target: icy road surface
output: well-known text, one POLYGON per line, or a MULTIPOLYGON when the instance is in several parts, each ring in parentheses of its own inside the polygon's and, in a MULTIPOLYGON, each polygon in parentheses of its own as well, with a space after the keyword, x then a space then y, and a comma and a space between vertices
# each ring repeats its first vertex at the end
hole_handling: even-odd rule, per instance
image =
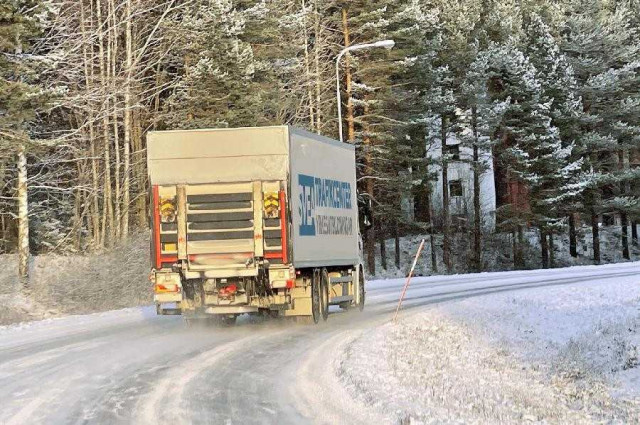
MULTIPOLYGON (((366 402, 353 386, 346 386, 330 360, 340 354, 345 342, 390 322, 404 280, 399 279, 369 282, 365 311, 334 312, 327 322, 316 325, 302 325, 283 320, 260 321, 242 317, 235 328, 187 328, 180 317, 157 317, 151 308, 131 309, 84 316, 75 316, 0 328, 0 424, 36 424, 130 423, 141 424, 291 424, 386 423, 385 417, 375 410, 375 401, 366 402)), ((402 318, 427 310, 435 304, 463 301, 475 297, 508 293, 516 297, 521 290, 567 285, 606 286, 637 277, 640 286, 640 262, 605 266, 422 278, 414 278, 403 307, 402 318)), ((366 347, 366 338, 360 338, 359 345, 366 347)))

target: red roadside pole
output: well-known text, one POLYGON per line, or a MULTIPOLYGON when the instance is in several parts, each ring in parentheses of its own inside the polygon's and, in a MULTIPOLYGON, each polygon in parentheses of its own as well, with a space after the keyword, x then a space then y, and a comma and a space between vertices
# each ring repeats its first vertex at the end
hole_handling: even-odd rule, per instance
POLYGON ((398 314, 400 308, 411 280, 413 273, 419 257, 425 243, 425 239, 423 239, 420 244, 413 263, 404 286, 402 293, 400 297, 398 305, 394 316, 393 321, 396 322, 398 314))

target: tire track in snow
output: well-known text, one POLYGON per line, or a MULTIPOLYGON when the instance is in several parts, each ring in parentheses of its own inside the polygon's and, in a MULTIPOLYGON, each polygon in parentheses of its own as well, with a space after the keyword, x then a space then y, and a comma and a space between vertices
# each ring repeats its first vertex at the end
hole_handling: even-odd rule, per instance
MULTIPOLYGON (((273 335, 248 336, 222 345, 210 350, 201 353, 183 362, 175 364, 156 382, 152 391, 139 400, 134 409, 133 422, 138 424, 191 423, 190 413, 185 407, 188 403, 185 394, 188 384, 209 369, 214 368, 219 361, 246 347, 251 343, 255 344, 286 331, 281 331, 273 335)), ((201 391, 208 391, 208 388, 202 388, 201 391)))

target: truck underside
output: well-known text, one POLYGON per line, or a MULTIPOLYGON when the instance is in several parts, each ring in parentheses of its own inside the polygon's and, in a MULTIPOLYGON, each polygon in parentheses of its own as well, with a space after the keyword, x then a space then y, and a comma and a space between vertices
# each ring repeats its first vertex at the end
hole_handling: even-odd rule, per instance
POLYGON ((152 241, 153 283, 158 314, 181 314, 188 318, 218 317, 231 321, 241 314, 267 313, 271 315, 312 317, 315 322, 327 318, 329 305, 338 305, 344 309, 354 306, 364 307, 364 277, 359 264, 334 264, 317 267, 294 268, 292 260, 290 209, 288 203, 287 186, 285 181, 254 181, 242 183, 225 183, 182 185, 153 185, 151 195, 153 234, 152 241))

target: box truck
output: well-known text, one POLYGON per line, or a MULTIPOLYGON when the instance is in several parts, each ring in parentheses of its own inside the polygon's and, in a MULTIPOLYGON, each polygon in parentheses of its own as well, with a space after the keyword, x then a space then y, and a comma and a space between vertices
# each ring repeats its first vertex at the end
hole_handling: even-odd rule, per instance
POLYGON ((356 188, 355 151, 353 146, 289 126, 253 128, 213 129, 150 132, 147 137, 148 167, 150 186, 152 280, 158 314, 182 314, 188 319, 215 317, 233 323, 238 315, 264 313, 276 316, 293 316, 311 319, 316 323, 327 318, 330 305, 364 308, 365 297, 356 188))

